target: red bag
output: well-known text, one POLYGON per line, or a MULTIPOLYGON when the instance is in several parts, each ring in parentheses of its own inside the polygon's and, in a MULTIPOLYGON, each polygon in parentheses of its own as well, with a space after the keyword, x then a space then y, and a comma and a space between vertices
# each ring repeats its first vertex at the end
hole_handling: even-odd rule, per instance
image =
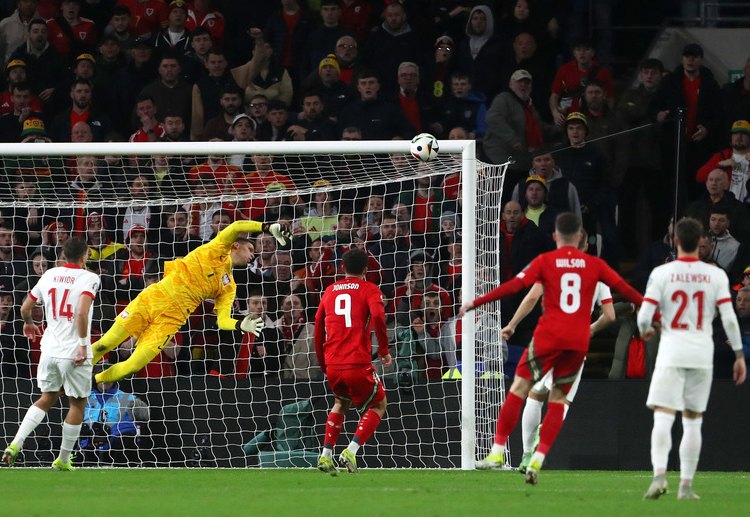
POLYGON ((643 338, 634 336, 632 337, 628 346, 628 350, 626 374, 626 378, 645 378, 645 344, 643 338))

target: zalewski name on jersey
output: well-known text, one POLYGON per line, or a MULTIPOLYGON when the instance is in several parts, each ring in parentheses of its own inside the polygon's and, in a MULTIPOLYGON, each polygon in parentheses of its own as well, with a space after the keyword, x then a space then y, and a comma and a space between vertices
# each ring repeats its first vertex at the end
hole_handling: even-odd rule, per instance
POLYGON ((670 282, 675 283, 711 283, 711 275, 707 274, 695 273, 686 274, 688 273, 672 273, 671 275, 670 282))

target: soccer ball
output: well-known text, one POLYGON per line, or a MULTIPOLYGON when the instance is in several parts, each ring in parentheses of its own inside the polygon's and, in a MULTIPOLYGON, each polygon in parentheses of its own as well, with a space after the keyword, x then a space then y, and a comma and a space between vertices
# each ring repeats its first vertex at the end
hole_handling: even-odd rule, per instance
POLYGON ((437 157, 439 150, 439 145, 437 139, 432 135, 428 133, 421 133, 413 138, 411 142, 411 155, 422 161, 429 161, 433 160, 437 157))

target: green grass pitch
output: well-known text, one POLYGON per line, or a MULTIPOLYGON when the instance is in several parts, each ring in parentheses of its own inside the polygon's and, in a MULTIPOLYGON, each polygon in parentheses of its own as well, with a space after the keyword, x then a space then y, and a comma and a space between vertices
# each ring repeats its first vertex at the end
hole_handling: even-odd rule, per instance
POLYGON ((644 501, 640 499, 651 479, 647 472, 541 471, 538 486, 528 486, 517 472, 500 472, 416 470, 361 470, 355 476, 342 471, 337 478, 313 470, 293 469, 265 470, 182 469, 176 470, 117 469, 81 469, 70 474, 38 469, 3 468, 0 472, 0 486, 3 492, 0 514, 11 516, 56 516, 74 515, 146 517, 187 516, 286 515, 305 516, 324 515, 445 516, 466 517, 480 515, 626 516, 643 515, 743 515, 747 510, 747 497, 750 473, 699 473, 694 488, 703 499, 697 501, 676 501, 677 473, 669 473, 670 492, 657 501, 644 501))

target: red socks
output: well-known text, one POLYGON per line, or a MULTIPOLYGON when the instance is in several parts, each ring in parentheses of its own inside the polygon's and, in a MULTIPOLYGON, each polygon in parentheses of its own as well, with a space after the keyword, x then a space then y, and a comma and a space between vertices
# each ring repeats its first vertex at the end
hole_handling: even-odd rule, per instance
POLYGON ((381 421, 380 416, 372 410, 368 410, 362 417, 357 426, 357 430, 354 437, 354 441, 360 445, 363 445, 373 434, 381 421))
POLYGON ((342 413, 338 413, 330 412, 327 419, 324 440, 324 447, 333 449, 336 444, 343 425, 345 415, 342 413))
POLYGON ((564 403, 549 403, 546 414, 543 420, 540 433, 540 441, 535 451, 546 455, 554 442, 563 424, 564 407, 564 403))
POLYGON ((512 393, 508 392, 506 399, 502 407, 498 418, 495 436, 494 443, 502 446, 506 445, 509 436, 515 427, 519 418, 524 403, 523 399, 512 393))

